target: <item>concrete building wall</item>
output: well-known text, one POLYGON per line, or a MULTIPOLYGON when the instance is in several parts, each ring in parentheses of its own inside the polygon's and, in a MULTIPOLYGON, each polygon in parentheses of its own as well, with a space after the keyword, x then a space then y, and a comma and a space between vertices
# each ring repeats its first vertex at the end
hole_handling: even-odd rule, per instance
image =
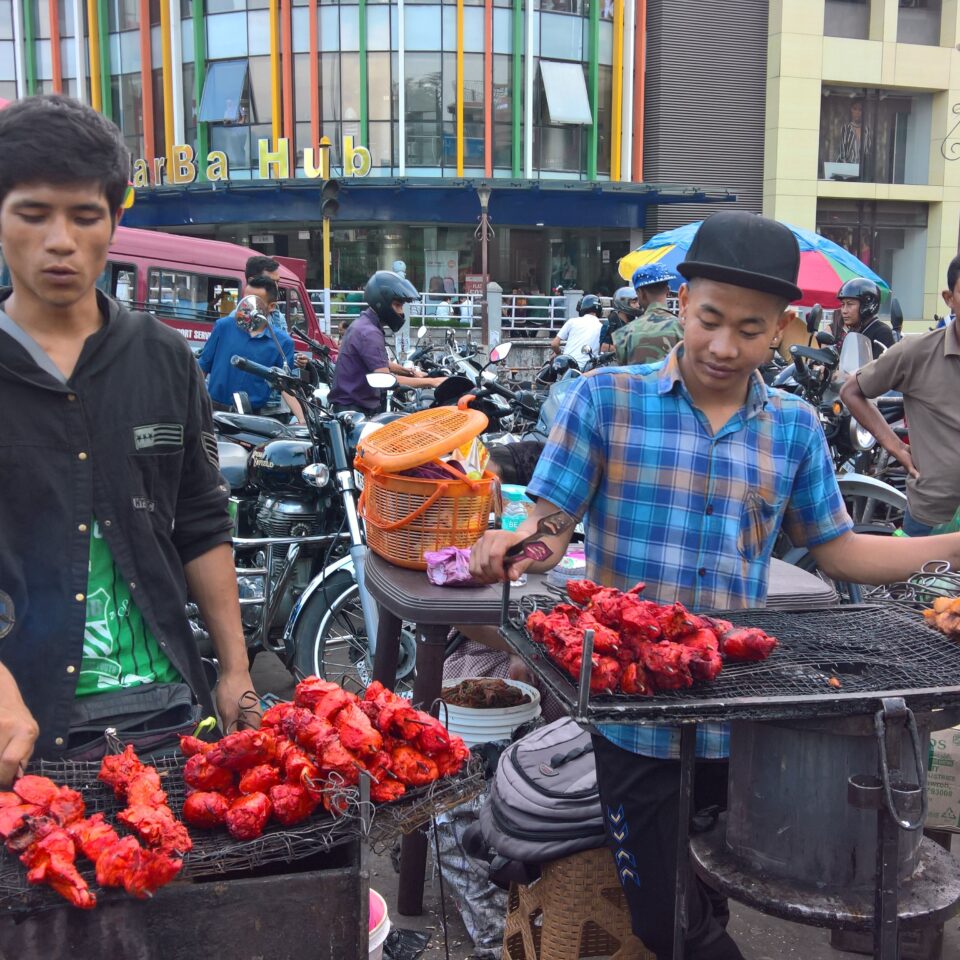
MULTIPOLYGON (((770 0, 764 166, 763 213, 813 230, 817 227, 817 202, 828 199, 876 202, 899 201, 925 204, 928 221, 919 256, 917 236, 909 229, 905 231, 905 247, 893 257, 902 276, 906 262, 921 278, 905 284, 905 298, 916 313, 907 319, 928 318, 942 309, 939 293, 944 286, 947 263, 957 254, 960 229, 960 54, 956 46, 960 36, 960 3, 956 0, 943 0, 939 45, 897 42, 903 13, 897 0, 870 0, 867 37, 824 36, 827 0, 770 0), (821 97, 824 85, 878 88, 888 91, 930 95, 929 108, 922 104, 917 117, 919 126, 927 125, 929 145, 926 183, 878 183, 818 179, 821 97)), ((919 26, 910 23, 904 35, 918 36, 919 26)), ((918 156, 910 156, 911 170, 916 167, 918 156)))

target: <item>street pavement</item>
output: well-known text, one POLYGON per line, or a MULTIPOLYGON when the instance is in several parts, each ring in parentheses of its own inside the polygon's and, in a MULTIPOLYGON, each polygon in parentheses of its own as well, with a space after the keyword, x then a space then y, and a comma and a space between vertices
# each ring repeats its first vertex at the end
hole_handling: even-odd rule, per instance
MULTIPOLYGON (((431 942, 423 956, 424 960, 470 960, 474 957, 473 946, 455 906, 449 885, 445 885, 447 925, 446 950, 444 942, 439 878, 433 865, 429 866, 424 895, 424 913, 419 917, 401 917, 396 912, 398 878, 389 855, 370 857, 371 886, 385 897, 393 926, 405 929, 425 930, 431 932, 431 942)), ((834 950, 830 945, 829 931, 778 920, 731 902, 730 931, 747 960, 853 960, 860 955, 834 950)), ((293 680, 277 657, 269 653, 261 653, 256 659, 252 674, 258 693, 271 692, 285 699, 292 696, 293 680)), ((960 917, 955 917, 946 924, 942 960, 958 960, 960 956, 960 917)), ((960 860, 960 840, 953 843, 953 855, 960 860)))

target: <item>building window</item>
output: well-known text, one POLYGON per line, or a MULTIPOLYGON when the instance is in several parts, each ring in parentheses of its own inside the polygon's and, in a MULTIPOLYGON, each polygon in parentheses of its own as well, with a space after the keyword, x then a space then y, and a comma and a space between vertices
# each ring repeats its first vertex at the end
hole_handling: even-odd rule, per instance
POLYGON ((869 27, 870 9, 868 0, 826 0, 824 16, 824 35, 830 36, 859 39, 867 39, 869 35, 869 27))
MULTIPOLYGON (((11 0, 0 0, 0 40, 11 40, 13 37, 13 13, 11 0)), ((9 61, 4 57, 0 57, 0 61, 5 67, 8 63, 12 72, 14 62, 12 52, 11 52, 9 61)))
POLYGON ((534 91, 534 164, 540 172, 579 172, 581 168, 584 127, 593 124, 582 64, 541 60, 534 91))
MULTIPOLYGON (((484 163, 484 130, 483 54, 464 54, 464 163, 466 167, 482 167, 484 163)), ((442 164, 456 169, 457 156, 456 139, 457 87, 456 54, 446 52, 443 56, 443 95, 442 112, 444 123, 442 164)))
POLYGON ((441 163, 442 129, 442 106, 441 53, 408 53, 405 58, 406 76, 406 164, 415 167, 439 167, 441 163))
MULTIPOLYGON (((495 54, 494 59, 492 90, 493 102, 493 166, 499 168, 510 169, 512 165, 512 90, 511 81, 512 57, 495 54)), ((516 94, 522 98, 522 91, 518 90, 516 94)))
POLYGON ((941 0, 899 0, 897 40, 902 43, 907 43, 938 46, 940 42, 941 26, 941 0))
POLYGON ((50 35, 49 4, 40 0, 32 0, 33 12, 33 20, 36 40, 49 39, 50 35))
POLYGON ((133 30, 137 29, 140 21, 138 0, 114 0, 109 5, 109 28, 110 32, 133 30))
POLYGON ((889 90, 828 87, 823 90, 821 108, 819 175, 821 179, 856 180, 867 182, 924 184, 928 182, 929 152, 932 135, 932 97, 928 94, 912 94, 889 90))
POLYGON ((138 73, 115 75, 111 78, 111 90, 113 117, 115 122, 123 134, 126 145, 134 157, 144 156, 143 139, 141 78, 138 73))
POLYGON ((598 173, 609 174, 612 130, 612 67, 600 66, 598 73, 598 89, 596 122, 598 127, 598 148, 597 167, 598 173))
POLYGON ((205 122, 237 124, 249 122, 249 106, 248 65, 246 60, 211 62, 207 68, 200 108, 200 120, 205 122))
POLYGON ((920 203, 823 199, 818 202, 816 228, 819 233, 848 250, 889 283, 908 318, 920 318, 923 314, 923 290, 927 237, 927 205, 920 203))
POLYGON ((199 111, 199 120, 210 123, 210 149, 225 153, 231 169, 237 168, 244 169, 251 165, 250 139, 250 125, 258 120, 250 68, 252 64, 266 58, 251 60, 218 61, 208 64, 199 111))

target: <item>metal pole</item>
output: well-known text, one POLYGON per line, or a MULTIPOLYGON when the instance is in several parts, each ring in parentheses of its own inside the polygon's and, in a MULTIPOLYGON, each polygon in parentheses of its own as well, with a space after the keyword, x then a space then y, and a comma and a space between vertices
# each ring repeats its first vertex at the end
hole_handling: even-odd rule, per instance
POLYGON ((690 875, 689 831, 692 805, 695 768, 696 726, 688 723, 680 726, 680 773, 679 818, 676 854, 675 910, 673 938, 673 960, 683 960, 685 953, 685 942, 688 922, 687 911, 687 891, 690 875))
POLYGON ((488 282, 488 219, 486 205, 484 205, 481 214, 481 272, 483 279, 483 288, 481 303, 481 342, 485 345, 489 345, 489 323, 488 300, 486 287, 488 282))
POLYGON ((331 248, 330 225, 329 218, 325 216, 322 219, 322 236, 323 258, 323 284, 325 289, 329 291, 331 287, 331 248))

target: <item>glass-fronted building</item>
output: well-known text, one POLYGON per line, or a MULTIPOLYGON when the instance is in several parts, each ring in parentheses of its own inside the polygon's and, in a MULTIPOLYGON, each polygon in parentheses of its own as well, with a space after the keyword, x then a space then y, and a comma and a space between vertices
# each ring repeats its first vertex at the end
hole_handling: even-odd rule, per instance
POLYGON ((58 90, 85 99, 119 124, 134 158, 137 201, 124 222, 246 243, 266 252, 307 259, 309 283, 321 285, 320 191, 328 171, 319 169, 319 145, 328 141, 329 175, 342 183, 339 212, 332 225, 332 287, 359 287, 372 270, 402 258, 413 281, 427 288, 439 278, 459 291, 482 271, 476 230, 481 206, 474 186, 491 185, 489 275, 507 290, 546 291, 558 285, 613 291, 618 259, 641 240, 650 202, 690 202, 690 190, 651 191, 642 182, 642 129, 636 108, 635 55, 645 35, 632 0, 395 0, 0 0, 0 98, 58 90))

